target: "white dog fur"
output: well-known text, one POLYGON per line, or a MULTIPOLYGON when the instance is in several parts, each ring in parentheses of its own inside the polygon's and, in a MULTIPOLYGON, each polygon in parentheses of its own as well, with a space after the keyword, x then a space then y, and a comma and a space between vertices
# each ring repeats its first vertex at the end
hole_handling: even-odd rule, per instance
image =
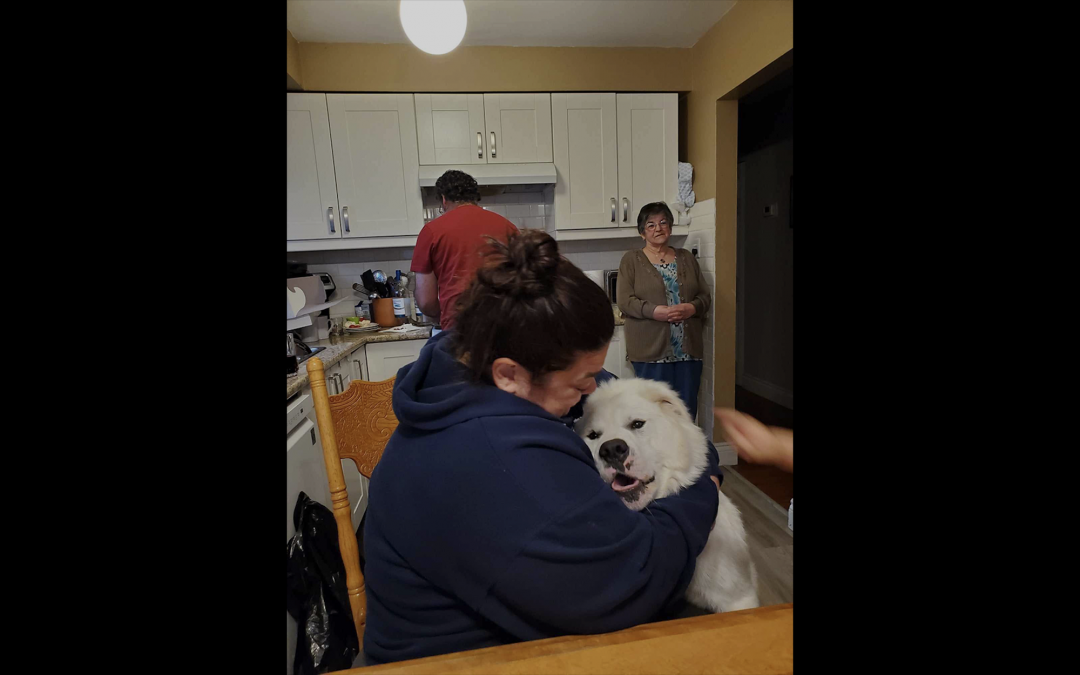
MULTIPOLYGON (((669 496, 694 483, 706 468, 708 450, 704 433, 693 421, 677 393, 666 383, 637 378, 607 381, 588 397, 582 418, 577 421, 575 429, 588 445, 600 474, 620 495, 631 509, 641 510, 654 500, 669 496)), ((714 612, 734 611, 760 606, 756 590, 756 571, 750 557, 744 528, 739 510, 721 491, 717 516, 706 546, 698 558, 695 573, 685 595, 691 603, 714 612)))

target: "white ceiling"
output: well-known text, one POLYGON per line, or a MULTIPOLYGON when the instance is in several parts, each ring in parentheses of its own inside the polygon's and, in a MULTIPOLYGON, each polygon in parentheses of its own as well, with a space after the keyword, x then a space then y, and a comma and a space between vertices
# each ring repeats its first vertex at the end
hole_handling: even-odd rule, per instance
MULTIPOLYGON (((462 45, 581 47, 690 47, 735 4, 735 0, 465 0, 468 22, 462 45)), ((300 42, 408 43, 398 16, 399 0, 287 0, 287 29, 300 42)))

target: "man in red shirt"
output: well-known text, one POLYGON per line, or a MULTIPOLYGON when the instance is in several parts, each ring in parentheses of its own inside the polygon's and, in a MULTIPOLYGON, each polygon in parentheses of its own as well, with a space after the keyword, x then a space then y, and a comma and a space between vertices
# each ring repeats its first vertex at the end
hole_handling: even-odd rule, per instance
POLYGON ((466 173, 450 169, 438 179, 435 186, 442 202, 445 213, 425 225, 418 236, 411 263, 411 270, 416 273, 416 302, 424 314, 447 330, 453 326, 454 305, 459 295, 467 288, 482 260, 482 248, 487 244, 486 235, 504 243, 517 228, 508 219, 477 206, 480 196, 477 182, 466 173))

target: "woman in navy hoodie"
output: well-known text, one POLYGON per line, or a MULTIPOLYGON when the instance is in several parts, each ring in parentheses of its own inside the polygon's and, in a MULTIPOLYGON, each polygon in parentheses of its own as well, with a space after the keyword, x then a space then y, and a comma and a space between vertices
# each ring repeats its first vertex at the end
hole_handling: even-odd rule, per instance
POLYGON ((561 635, 609 632, 658 619, 679 608, 717 511, 716 457, 698 482, 677 495, 655 501, 645 512, 631 511, 598 474, 586 444, 559 419, 595 387, 615 325, 605 292, 559 254, 556 242, 543 231, 527 230, 492 248, 469 289, 461 296, 455 328, 428 341, 417 361, 398 370, 392 403, 399 424, 372 476, 365 530, 367 620, 363 646, 368 663, 381 663, 561 635))

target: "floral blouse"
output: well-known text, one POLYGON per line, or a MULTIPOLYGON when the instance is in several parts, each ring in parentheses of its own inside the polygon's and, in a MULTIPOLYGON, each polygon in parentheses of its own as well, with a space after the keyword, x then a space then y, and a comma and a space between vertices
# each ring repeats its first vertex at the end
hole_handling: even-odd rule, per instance
MULTIPOLYGON (((668 305, 675 305, 680 303, 679 287, 677 277, 677 262, 673 259, 671 262, 653 265, 661 275, 665 285, 668 305)), ((671 355, 652 363, 669 363, 681 361, 695 360, 683 351, 684 326, 683 322, 671 323, 670 342, 672 350, 671 355)))

